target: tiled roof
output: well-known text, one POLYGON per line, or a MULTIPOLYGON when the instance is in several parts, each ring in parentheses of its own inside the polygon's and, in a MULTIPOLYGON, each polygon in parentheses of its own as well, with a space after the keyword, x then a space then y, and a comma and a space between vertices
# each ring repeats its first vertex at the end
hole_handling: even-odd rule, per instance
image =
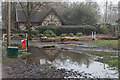
MULTIPOLYGON (((44 7, 40 7, 42 8, 35 13, 36 10, 32 11, 31 14, 31 20, 30 18, 31 22, 37 22, 41 23, 44 18, 51 12, 54 12, 59 19, 60 19, 62 23, 64 23, 62 19, 53 8, 49 7, 47 7, 47 8, 43 6, 44 7), (35 14, 33 17, 34 12, 35 14)), ((16 19, 17 21, 15 22, 27 22, 25 15, 26 13, 27 16, 27 12, 25 12, 25 14, 24 14, 22 10, 17 10, 16 15, 16 19)))
MULTIPOLYGON (((30 20, 31 20, 31 22, 37 22, 40 21, 42 19, 42 17, 44 17, 45 14, 47 14, 48 12, 52 8, 46 9, 45 6, 44 9, 43 8, 42 6, 40 10, 37 11, 36 13, 36 10, 34 10, 31 12, 31 19, 30 20), (35 14, 34 13, 35 13, 35 14), (34 14, 34 15, 33 15, 34 14)), ((23 12, 22 10, 17 10, 16 14, 17 16, 16 17, 18 19, 19 22, 26 22, 27 20, 26 21, 27 11, 25 11, 25 14, 23 12), (26 16, 25 15, 26 14, 26 16)))

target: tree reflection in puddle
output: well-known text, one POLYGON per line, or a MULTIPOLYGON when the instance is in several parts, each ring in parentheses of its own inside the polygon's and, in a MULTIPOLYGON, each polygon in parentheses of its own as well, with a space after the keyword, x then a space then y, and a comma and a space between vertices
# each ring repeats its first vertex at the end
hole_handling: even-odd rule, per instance
POLYGON ((108 65, 106 64, 102 64, 104 63, 97 62, 92 59, 93 57, 89 55, 83 54, 82 54, 75 52, 65 50, 63 51, 59 49, 55 48, 57 49, 41 49, 33 47, 32 46, 30 51, 32 54, 28 56, 27 61, 29 63, 44 64, 48 64, 56 67, 59 68, 72 69, 76 71, 83 72, 84 70, 84 72, 92 74, 96 76, 100 76, 101 78, 105 78, 109 76, 109 77, 114 78, 118 77, 116 76, 118 75, 112 75, 117 71, 110 70, 108 69, 108 65))

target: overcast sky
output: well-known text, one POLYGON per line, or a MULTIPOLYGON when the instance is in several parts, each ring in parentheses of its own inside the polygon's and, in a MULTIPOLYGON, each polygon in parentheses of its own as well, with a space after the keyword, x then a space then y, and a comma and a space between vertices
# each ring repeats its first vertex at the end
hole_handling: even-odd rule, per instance
POLYGON ((2 14, 1 9, 1 0, 0 0, 0 22, 2 17, 1 16, 2 15, 1 12, 2 14))
MULTIPOLYGON (((106 0, 70 0, 68 1, 74 1, 72 2, 79 1, 83 1, 81 2, 85 1, 89 1, 87 2, 94 1, 98 3, 102 3, 105 2, 106 0)), ((117 4, 120 0, 107 0, 108 1, 108 2, 112 2, 116 4, 117 4)))
MULTIPOLYGON (((88 1, 89 3, 90 1, 92 2, 94 1, 97 2, 101 8, 101 11, 104 9, 105 3, 106 0, 34 0, 34 1, 48 1, 49 2, 49 1, 60 2, 63 1, 64 2, 65 1, 65 2, 84 2, 84 1, 88 1)), ((120 0, 107 0, 108 2, 111 2, 115 4, 118 4, 118 3, 120 0)), ((4 1, 4 0, 0 0, 0 19, 1 19, 1 1, 4 1)), ((13 0, 13 1, 18 1, 18 0, 13 0)), ((29 0, 29 1, 33 1, 33 0, 29 0)), ((25 1, 25 0, 22 0, 22 1, 25 1)), ((8 1, 6 0, 6 1, 8 1)), ((12 1, 12 0, 11 0, 12 1)))
MULTIPOLYGON (((99 3, 103 2, 107 1, 106 0, 28 0, 29 1, 48 1, 46 2, 52 1, 57 2, 64 1, 68 2, 69 1, 73 1, 74 2, 79 1, 83 2, 84 1, 90 1, 88 2, 93 1, 95 1, 99 3)), ((120 0, 107 0, 112 2, 116 3, 120 0)), ((10 1, 18 1, 18 0, 8 0, 10 1)), ((26 1, 26 0, 19 0, 21 1, 26 1)), ((4 0, 0 0, 1 1, 6 1, 4 0)), ((7 1, 9 1, 7 0, 5 0, 7 1)))

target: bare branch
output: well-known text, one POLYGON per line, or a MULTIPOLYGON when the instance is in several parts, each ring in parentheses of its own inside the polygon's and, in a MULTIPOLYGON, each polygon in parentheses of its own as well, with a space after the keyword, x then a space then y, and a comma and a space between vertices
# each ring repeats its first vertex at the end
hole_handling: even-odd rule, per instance
POLYGON ((27 21, 28 20, 27 16, 24 10, 24 8, 21 2, 18 0, 22 10, 25 17, 27 21))
MULTIPOLYGON (((35 9, 37 5, 35 5, 33 9, 30 10, 30 13, 35 9)), ((36 3, 35 2, 35 4, 36 4, 36 3)))
MULTIPOLYGON (((31 16, 31 18, 37 13, 39 9, 37 9, 31 16)), ((39 8, 44 4, 39 4, 41 5, 37 8, 39 8)))

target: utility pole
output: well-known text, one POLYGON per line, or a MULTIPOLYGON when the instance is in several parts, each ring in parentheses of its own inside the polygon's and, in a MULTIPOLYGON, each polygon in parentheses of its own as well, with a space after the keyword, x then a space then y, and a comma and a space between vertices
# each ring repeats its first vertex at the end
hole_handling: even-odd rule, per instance
POLYGON ((8 0, 7 5, 7 46, 10 46, 10 4, 9 0, 8 0))

